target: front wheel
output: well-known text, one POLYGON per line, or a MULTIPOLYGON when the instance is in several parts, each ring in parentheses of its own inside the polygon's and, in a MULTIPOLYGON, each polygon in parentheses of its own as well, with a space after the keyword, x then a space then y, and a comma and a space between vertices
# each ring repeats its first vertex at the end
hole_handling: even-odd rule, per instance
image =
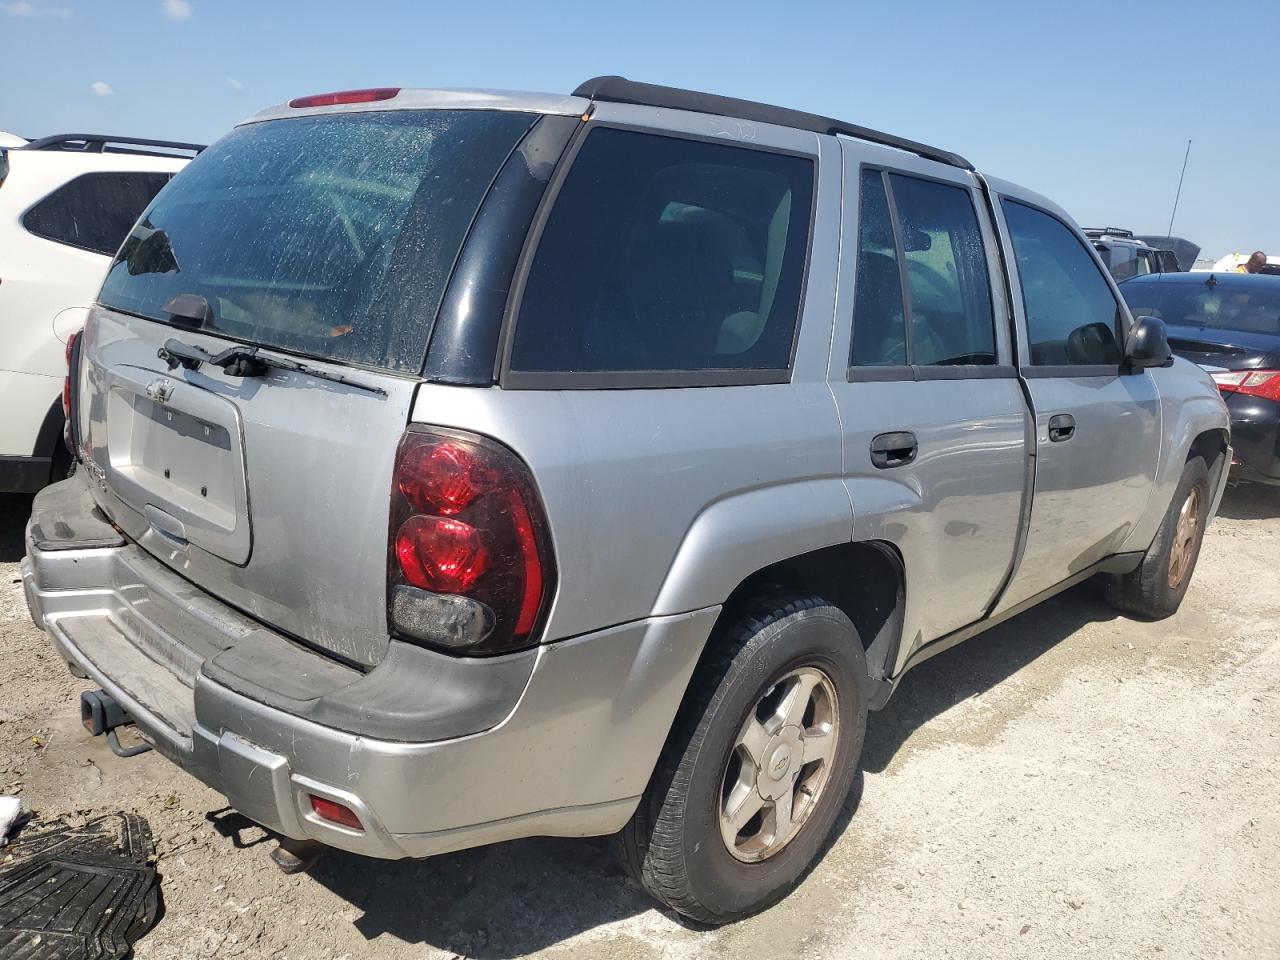
POLYGON ((618 837, 624 862, 650 894, 680 913, 704 923, 726 923, 755 913, 787 895, 816 859, 831 832, 852 783, 865 732, 866 712, 863 684, 866 671, 862 643, 846 614, 818 597, 766 601, 717 639, 701 665, 649 786, 632 820, 618 837))
POLYGON ((1195 456, 1187 461, 1174 496, 1155 538, 1138 567, 1128 574, 1114 575, 1108 579, 1106 592, 1109 602, 1122 611, 1150 619, 1163 619, 1176 612, 1188 588, 1198 557, 1207 523, 1210 506, 1209 474, 1204 459, 1195 456))

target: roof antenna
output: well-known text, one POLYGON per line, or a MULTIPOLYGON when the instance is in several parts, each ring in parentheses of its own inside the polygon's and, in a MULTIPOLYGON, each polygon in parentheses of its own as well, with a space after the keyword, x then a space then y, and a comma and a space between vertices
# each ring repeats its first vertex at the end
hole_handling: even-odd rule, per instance
POLYGON ((1172 229, 1182 187, 1192 142, 1189 138, 1184 159, 1184 161, 1175 198, 1167 235, 1168 240, 1172 238, 1172 229))

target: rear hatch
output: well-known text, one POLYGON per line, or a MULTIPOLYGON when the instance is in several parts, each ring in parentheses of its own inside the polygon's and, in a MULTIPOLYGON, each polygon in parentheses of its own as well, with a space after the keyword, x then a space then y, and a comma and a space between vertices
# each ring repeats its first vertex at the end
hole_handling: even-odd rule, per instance
POLYGON ((471 220, 500 165, 535 119, 531 114, 480 110, 389 110, 311 115, 246 124, 204 152, 163 190, 127 239, 106 280, 82 342, 78 399, 78 439, 101 506, 139 544, 200 588, 283 632, 358 665, 375 665, 386 651, 386 544, 393 463, 421 371, 432 322, 471 220))

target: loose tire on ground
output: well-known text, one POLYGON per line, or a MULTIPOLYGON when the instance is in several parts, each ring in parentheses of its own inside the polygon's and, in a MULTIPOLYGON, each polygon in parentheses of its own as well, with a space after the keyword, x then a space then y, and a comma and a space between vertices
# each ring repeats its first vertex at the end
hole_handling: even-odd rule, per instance
POLYGON ((685 916, 704 923, 721 924, 745 917, 776 903, 796 885, 821 852, 849 792, 862 748, 867 714, 863 687, 867 670, 858 631, 843 612, 821 598, 787 596, 763 600, 714 639, 696 674, 643 799, 616 842, 624 865, 654 897, 685 916), (762 792, 772 797, 753 809, 762 792), (797 823, 791 833, 777 825, 797 823), (757 777, 754 795, 746 786, 757 777), (755 811, 739 830, 739 820, 755 811))
POLYGON ((1191 580, 1202 542, 1210 506, 1209 473, 1204 460, 1198 456, 1187 461, 1174 496, 1158 531, 1141 564, 1129 574, 1110 576, 1105 583, 1108 602, 1123 612, 1152 620, 1167 618, 1177 611, 1191 580))

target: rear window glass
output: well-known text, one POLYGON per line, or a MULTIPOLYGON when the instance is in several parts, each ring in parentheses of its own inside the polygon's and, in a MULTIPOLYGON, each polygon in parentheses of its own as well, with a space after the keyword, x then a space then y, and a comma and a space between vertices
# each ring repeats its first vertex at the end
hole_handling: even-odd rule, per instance
POLYGON ((1205 282, 1147 282, 1121 284, 1120 289, 1134 316, 1147 315, 1161 318, 1166 324, 1280 335, 1280 282, 1237 285, 1206 276, 1205 282))
POLYGON ((122 247, 99 296, 103 305, 167 323, 166 303, 181 293, 204 297, 214 318, 204 327, 237 339, 323 358, 410 372, 420 371, 428 338, 447 280, 470 223, 500 165, 535 119, 529 114, 489 111, 386 111, 308 117, 244 125, 206 150, 158 197, 122 247))
POLYGON ((42 238, 108 256, 114 255, 146 207, 170 178, 171 174, 163 172, 100 172, 81 175, 58 188, 30 208, 23 217, 23 225, 31 233, 42 238))
POLYGON ((642 381, 640 374, 726 370, 783 371, 789 370, 807 251, 813 184, 812 160, 753 149, 601 127, 591 133, 578 154, 555 203, 533 259, 520 308, 510 362, 511 371, 574 374, 634 374, 619 382, 642 381))

